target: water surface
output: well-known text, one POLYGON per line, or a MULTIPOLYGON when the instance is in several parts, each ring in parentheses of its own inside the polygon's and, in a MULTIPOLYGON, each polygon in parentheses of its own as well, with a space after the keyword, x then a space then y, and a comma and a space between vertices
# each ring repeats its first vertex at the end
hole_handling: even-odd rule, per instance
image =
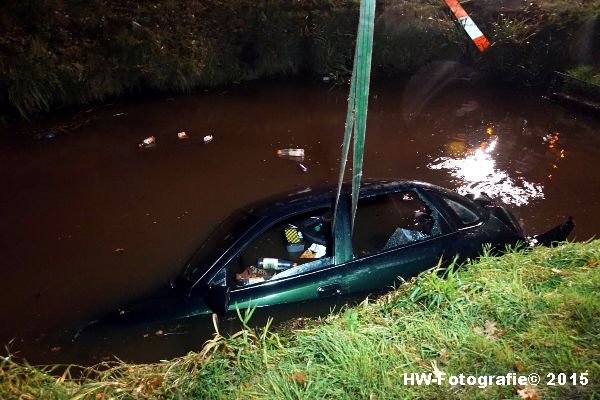
MULTIPOLYGON (((84 351, 68 355, 67 345, 52 336, 163 285, 176 276, 197 245, 219 221, 235 209, 258 199, 285 191, 336 182, 346 108, 347 89, 315 85, 263 83, 192 95, 119 104, 90 111, 91 124, 48 141, 3 136, 0 151, 0 183, 4 193, 0 198, 0 256, 1 308, 0 343, 16 338, 12 346, 34 361, 79 361, 116 352, 139 362, 179 354, 201 346, 201 334, 160 336, 151 331, 128 332, 128 339, 109 339, 118 333, 107 330, 100 335, 107 340, 100 352, 92 339, 84 351), (307 172, 302 172, 297 163, 274 156, 279 148, 305 148, 307 172), (158 142, 153 148, 139 149, 137 144, 152 134, 158 142), (185 142, 176 138, 181 130, 191 137, 185 142), (201 137, 211 134, 214 140, 205 145, 201 137)), ((528 234, 541 232, 572 214, 578 223, 573 236, 582 241, 600 233, 600 168, 600 120, 547 102, 536 92, 450 85, 415 106, 403 83, 378 83, 371 88, 364 166, 364 177, 418 179, 465 192, 482 191, 508 203, 528 234)), ((208 318, 194 328, 185 328, 184 332, 212 332, 208 318)), ((280 308, 273 313, 281 320, 295 314, 280 308)))

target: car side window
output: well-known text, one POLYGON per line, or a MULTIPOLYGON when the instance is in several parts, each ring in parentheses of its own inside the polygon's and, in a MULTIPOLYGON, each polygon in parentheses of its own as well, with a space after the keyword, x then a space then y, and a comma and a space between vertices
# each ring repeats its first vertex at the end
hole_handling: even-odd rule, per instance
POLYGON ((449 198, 445 197, 443 199, 446 204, 454 211, 460 220, 464 225, 471 225, 476 223, 480 220, 480 216, 472 210, 467 207, 459 202, 449 198))
POLYGON ((228 285, 233 288, 242 287, 284 277, 291 276, 321 268, 331 263, 332 258, 333 246, 331 231, 331 208, 323 208, 295 216, 279 222, 266 230, 253 240, 232 260, 226 266, 228 285))
POLYGON ((358 203, 352 239, 354 255, 360 257, 424 240, 442 234, 441 218, 438 212, 432 207, 414 191, 402 191, 404 192, 393 193, 362 199, 358 203))

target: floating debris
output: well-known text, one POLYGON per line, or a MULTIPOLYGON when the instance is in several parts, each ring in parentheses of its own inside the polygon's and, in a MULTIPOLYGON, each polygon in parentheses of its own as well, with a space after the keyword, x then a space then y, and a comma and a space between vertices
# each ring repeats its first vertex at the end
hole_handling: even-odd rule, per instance
POLYGON ((40 133, 35 136, 37 139, 44 140, 51 140, 56 138, 56 133, 53 131, 50 131, 46 132, 40 133))
POLYGON ((307 172, 307 170, 308 170, 306 166, 305 166, 301 163, 298 164, 298 165, 301 171, 303 172, 307 172))
POLYGON ((276 153, 277 157, 289 159, 295 161, 302 161, 304 160, 305 150, 303 149, 280 149, 276 151, 276 153))
POLYGON ((154 136, 150 136, 142 141, 142 143, 139 143, 138 146, 140 148, 145 148, 154 146, 156 143, 156 139, 154 136))
POLYGON ((203 137, 203 140, 205 144, 206 144, 212 141, 213 140, 213 136, 211 135, 207 135, 203 137))
POLYGON ((178 139, 182 140, 185 139, 189 139, 189 137, 186 133, 185 131, 180 131, 182 132, 178 132, 177 135, 178 139))
POLYGON ((280 149, 275 153, 280 157, 304 157, 305 153, 304 149, 280 149))

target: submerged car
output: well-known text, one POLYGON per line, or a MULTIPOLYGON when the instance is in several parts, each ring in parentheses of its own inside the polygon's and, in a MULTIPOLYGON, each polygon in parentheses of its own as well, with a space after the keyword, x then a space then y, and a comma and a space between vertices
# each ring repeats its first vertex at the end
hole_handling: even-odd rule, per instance
MULTIPOLYGON (((176 320, 213 312, 219 314, 238 308, 261 307, 357 293, 378 291, 393 287, 402 279, 408 279, 438 264, 440 260, 464 259, 477 256, 486 242, 496 248, 527 241, 517 221, 508 210, 484 195, 466 197, 434 185, 413 181, 378 181, 366 181, 361 188, 353 230, 348 189, 344 187, 338 204, 335 222, 333 217, 336 188, 308 189, 276 198, 237 211, 221 223, 192 256, 173 291, 177 293, 167 301, 155 299, 152 305, 138 303, 136 316, 143 310, 155 320, 176 320)), ((571 220, 534 239, 542 244, 565 240, 574 226, 571 220)), ((122 310, 121 315, 131 314, 122 310)))

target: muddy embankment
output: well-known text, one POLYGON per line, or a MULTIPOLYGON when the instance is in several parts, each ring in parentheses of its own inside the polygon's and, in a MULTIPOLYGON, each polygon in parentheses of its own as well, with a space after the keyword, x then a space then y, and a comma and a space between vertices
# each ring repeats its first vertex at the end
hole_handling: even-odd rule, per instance
MULTIPOLYGON (((180 92, 263 78, 314 78, 329 76, 332 81, 342 82, 350 71, 358 16, 357 1, 320 0, 280 1, 227 0, 187 1, 160 0, 149 2, 94 0, 7 0, 0 4, 0 122, 4 123, 60 109, 102 103, 126 96, 180 92)), ((373 63, 375 78, 411 73, 433 61, 456 61, 474 68, 467 78, 522 85, 546 85, 553 70, 562 70, 579 65, 598 65, 599 19, 600 1, 534 0, 528 1, 470 0, 462 4, 493 44, 488 51, 480 55, 448 11, 442 0, 409 1, 385 0, 378 2, 373 63)))

